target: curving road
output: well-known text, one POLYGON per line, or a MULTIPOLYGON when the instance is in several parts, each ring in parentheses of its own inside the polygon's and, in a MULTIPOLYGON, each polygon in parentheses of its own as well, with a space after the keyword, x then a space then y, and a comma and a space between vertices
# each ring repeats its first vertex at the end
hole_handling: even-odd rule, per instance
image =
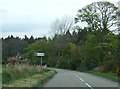
POLYGON ((62 69, 55 69, 57 72, 57 74, 43 86, 46 87, 85 87, 89 89, 95 89, 95 87, 111 87, 108 89, 112 88, 110 89, 118 89, 117 86, 118 88, 118 83, 116 82, 114 82, 110 80, 97 76, 90 74, 80 72, 68 70, 62 69))

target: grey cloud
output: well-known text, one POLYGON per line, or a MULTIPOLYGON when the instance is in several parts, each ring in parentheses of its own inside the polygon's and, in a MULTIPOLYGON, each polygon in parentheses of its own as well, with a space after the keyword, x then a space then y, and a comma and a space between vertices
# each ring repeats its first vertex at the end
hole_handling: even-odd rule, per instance
POLYGON ((0 9, 0 13, 8 13, 8 11, 4 9, 0 9))
POLYGON ((50 28, 48 24, 3 24, 2 27, 2 32, 29 32, 35 30, 35 29, 43 31, 41 30, 45 29, 50 28))

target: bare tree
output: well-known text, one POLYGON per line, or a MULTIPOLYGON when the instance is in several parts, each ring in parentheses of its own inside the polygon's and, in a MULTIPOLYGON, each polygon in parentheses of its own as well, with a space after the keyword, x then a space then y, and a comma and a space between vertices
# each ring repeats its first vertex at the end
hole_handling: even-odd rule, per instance
POLYGON ((73 17, 64 16, 66 17, 64 17, 60 19, 59 18, 54 21, 51 26, 52 32, 55 34, 64 35, 69 29, 69 31, 72 30, 74 22, 75 21, 71 18, 73 17))
POLYGON ((118 34, 120 34, 120 0, 118 3, 118 9, 119 7, 118 12, 119 12, 118 15, 118 25, 117 23, 118 27, 118 34))

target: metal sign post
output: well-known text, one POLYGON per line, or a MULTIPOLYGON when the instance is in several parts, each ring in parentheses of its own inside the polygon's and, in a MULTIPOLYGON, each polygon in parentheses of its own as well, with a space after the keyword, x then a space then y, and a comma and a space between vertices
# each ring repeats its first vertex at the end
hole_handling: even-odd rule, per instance
POLYGON ((41 58, 41 72, 42 74, 42 56, 45 56, 45 53, 36 53, 33 55, 38 56, 40 56, 41 58))
POLYGON ((41 74, 42 72, 42 55, 41 57, 41 74))

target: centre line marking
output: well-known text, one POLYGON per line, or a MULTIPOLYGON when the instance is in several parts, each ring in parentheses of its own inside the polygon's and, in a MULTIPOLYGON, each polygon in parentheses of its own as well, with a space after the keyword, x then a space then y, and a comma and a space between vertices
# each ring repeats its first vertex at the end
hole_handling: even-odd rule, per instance
POLYGON ((92 89, 92 87, 87 83, 85 83, 86 85, 92 89))
POLYGON ((81 78, 78 78, 82 81, 85 81, 81 78))
POLYGON ((76 77, 78 77, 77 74, 76 77))
POLYGON ((74 74, 77 78, 85 83, 89 88, 94 89, 92 87, 81 78, 80 78, 75 74, 74 74))

